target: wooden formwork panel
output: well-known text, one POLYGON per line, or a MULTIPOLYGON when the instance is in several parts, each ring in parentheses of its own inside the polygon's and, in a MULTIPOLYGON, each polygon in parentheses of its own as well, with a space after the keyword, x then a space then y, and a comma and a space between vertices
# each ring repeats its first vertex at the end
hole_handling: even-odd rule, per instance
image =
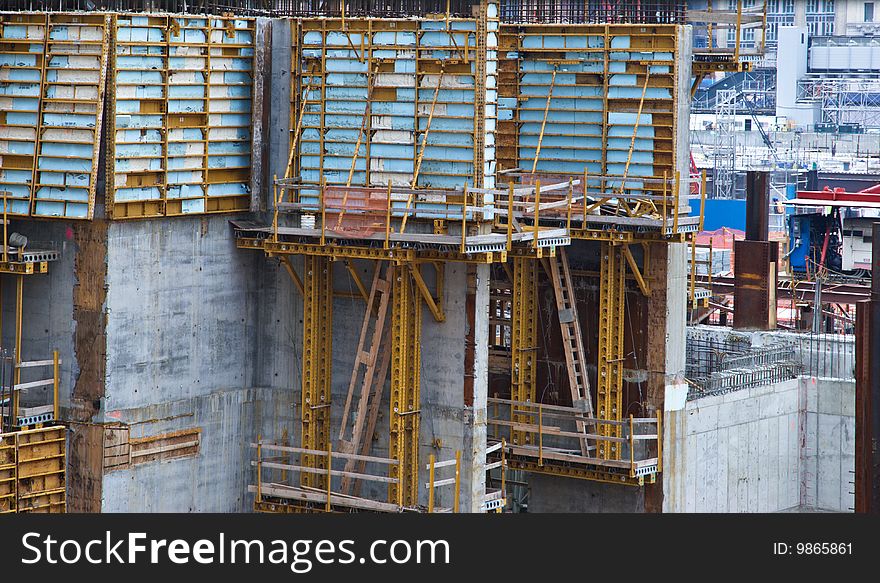
POLYGON ((62 513, 66 511, 66 428, 61 426, 0 434, 0 512, 62 513))
POLYGON ((256 20, 245 18, 124 14, 112 16, 110 124, 108 128, 107 187, 108 211, 113 219, 152 217, 241 211, 250 209, 250 198, 256 20))

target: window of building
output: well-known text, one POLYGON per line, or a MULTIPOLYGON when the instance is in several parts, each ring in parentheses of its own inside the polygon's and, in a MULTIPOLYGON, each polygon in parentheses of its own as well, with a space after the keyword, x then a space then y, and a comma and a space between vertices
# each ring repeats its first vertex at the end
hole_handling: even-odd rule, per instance
POLYGON ((864 22, 873 22, 874 16, 874 2, 864 2, 864 22))

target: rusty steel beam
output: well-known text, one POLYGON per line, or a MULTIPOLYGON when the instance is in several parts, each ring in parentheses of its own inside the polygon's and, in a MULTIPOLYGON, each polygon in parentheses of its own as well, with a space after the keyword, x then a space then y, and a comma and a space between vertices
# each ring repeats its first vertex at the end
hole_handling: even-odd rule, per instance
POLYGON ((777 284, 778 246, 776 242, 749 240, 735 241, 734 306, 734 329, 772 330, 776 328, 777 284))
MULTIPOLYGON (((870 299, 870 289, 867 285, 851 284, 839 284, 831 282, 824 282, 822 286, 822 294, 823 302, 849 305, 870 299)), ((696 282, 699 287, 707 287, 711 284, 712 295, 729 295, 734 293, 735 278, 730 276, 712 276, 711 283, 708 276, 702 275, 696 275, 696 282)), ((814 294, 814 282, 802 280, 796 283, 795 288, 794 299, 806 302, 812 302, 814 294)), ((777 290, 777 298, 789 300, 792 296, 791 288, 784 280, 777 290)))
POLYGON ((764 171, 748 171, 746 179, 746 233, 745 237, 747 241, 769 241, 769 202, 768 173, 764 171))
MULTIPOLYGON (((872 279, 871 297, 868 301, 857 303, 856 340, 856 447, 855 472, 855 511, 861 513, 880 514, 880 358, 876 357, 880 349, 880 276, 872 279)), ((880 273, 880 223, 873 223, 872 268, 874 274, 880 273)))

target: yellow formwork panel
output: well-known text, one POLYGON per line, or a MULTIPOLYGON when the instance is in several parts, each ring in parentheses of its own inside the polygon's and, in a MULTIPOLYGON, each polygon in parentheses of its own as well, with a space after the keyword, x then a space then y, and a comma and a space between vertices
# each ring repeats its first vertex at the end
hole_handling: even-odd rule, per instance
POLYGON ((62 426, 51 427, 0 434, 0 513, 22 512, 37 513, 66 513, 66 428, 62 426))

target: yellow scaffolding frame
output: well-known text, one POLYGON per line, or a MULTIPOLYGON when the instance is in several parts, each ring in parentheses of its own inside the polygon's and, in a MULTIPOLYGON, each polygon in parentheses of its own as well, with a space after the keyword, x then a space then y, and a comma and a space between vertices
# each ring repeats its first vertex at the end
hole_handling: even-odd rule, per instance
MULTIPOLYGON (((511 349, 512 358, 511 373, 511 393, 513 401, 534 402, 536 397, 536 350, 538 342, 537 263, 531 259, 518 257, 513 259, 513 291, 511 349)), ((512 445, 525 445, 531 443, 532 434, 522 431, 513 431, 512 436, 512 445)), ((511 421, 527 423, 529 418, 522 415, 512 406, 511 411, 511 421)))
MULTIPOLYGON (((304 449, 328 451, 329 447, 332 364, 332 306, 333 302, 332 263, 328 257, 305 256, 303 327, 303 363, 301 417, 302 425, 302 445, 304 449)), ((302 486, 323 487, 325 476, 304 472, 301 476, 302 486)), ((326 469, 326 458, 307 454, 303 458, 303 465, 310 468, 326 469)))
POLYGON ((422 323, 422 313, 421 296, 412 277, 412 273, 408 265, 395 265, 394 270, 392 300, 393 304, 392 317, 390 421, 389 453, 392 458, 398 461, 397 465, 391 467, 391 476, 399 481, 389 484, 388 500, 403 506, 414 506, 418 500, 418 452, 420 421, 420 368, 421 362, 420 343, 422 323))
MULTIPOLYGON (((600 255, 599 332, 597 388, 597 404, 598 430, 600 435, 616 438, 621 438, 620 424, 601 423, 603 420, 620 421, 622 413, 622 396, 624 348, 625 275, 626 264, 621 245, 610 242, 602 242, 600 255)), ((621 452, 617 442, 599 439, 597 456, 604 459, 620 460, 621 452)))

